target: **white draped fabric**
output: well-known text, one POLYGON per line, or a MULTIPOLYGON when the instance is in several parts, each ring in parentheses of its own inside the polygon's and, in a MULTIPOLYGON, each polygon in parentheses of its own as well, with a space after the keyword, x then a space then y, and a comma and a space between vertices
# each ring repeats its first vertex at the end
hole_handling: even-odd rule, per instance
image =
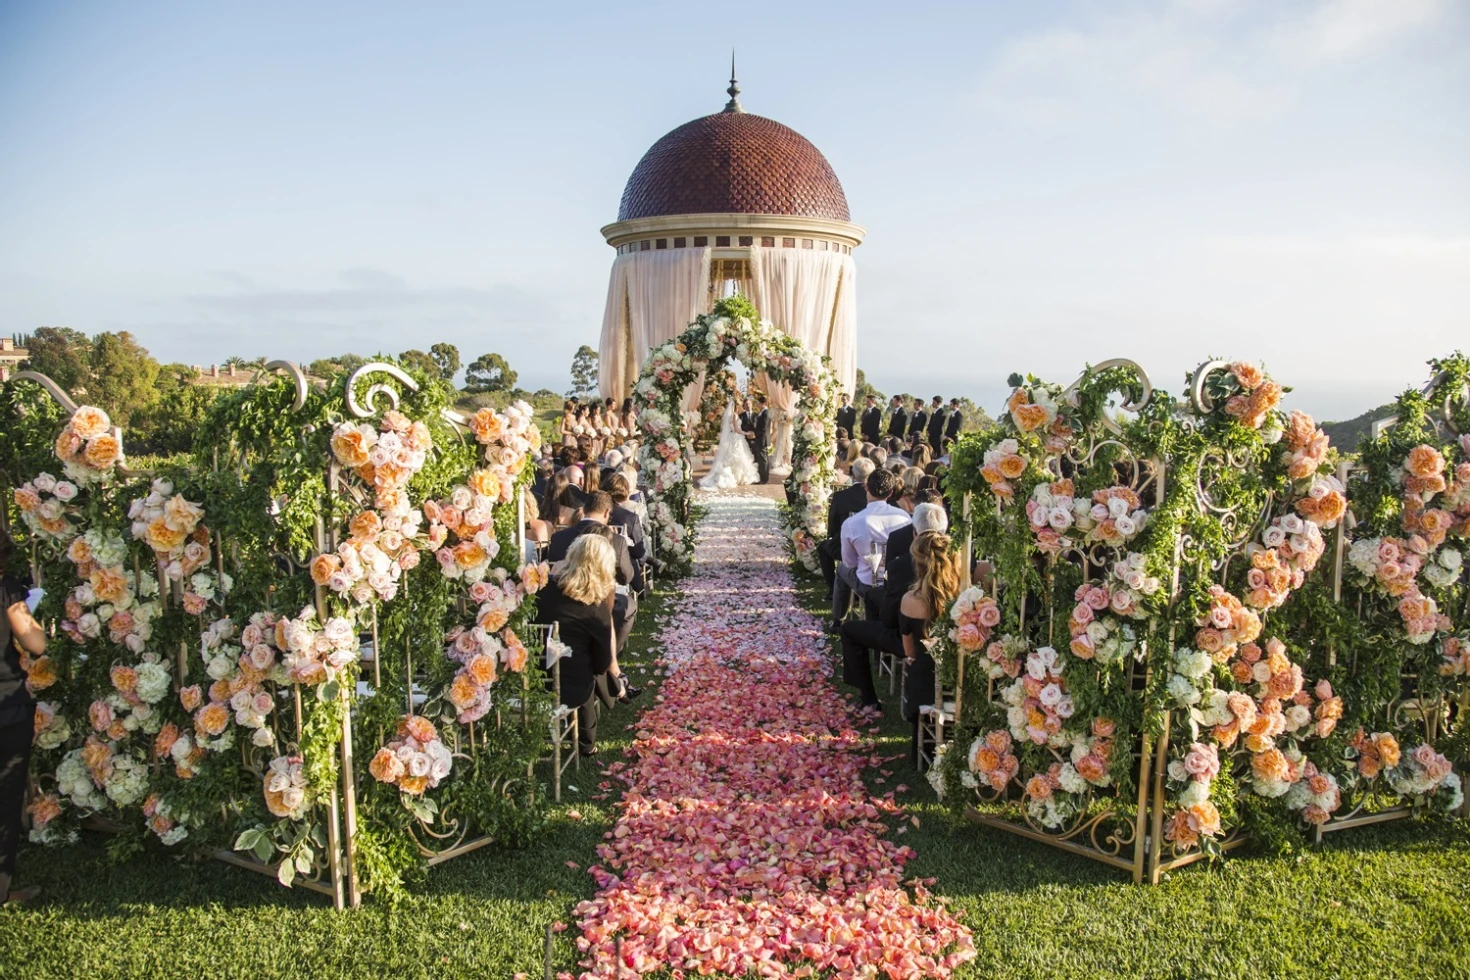
MULTIPOLYGON (((772 249, 754 248, 751 254, 750 298, 765 319, 816 352, 830 356, 837 381, 850 393, 854 388, 856 368, 855 266, 850 255, 838 252, 787 248, 772 249)), ((785 384, 765 384, 777 417, 771 467, 784 469, 791 465, 791 430, 796 398, 785 384)))
POLYGON ((651 348, 680 335, 698 315, 707 312, 711 250, 705 247, 629 253, 617 256, 612 269, 600 343, 599 386, 602 397, 622 398, 630 391, 651 348))

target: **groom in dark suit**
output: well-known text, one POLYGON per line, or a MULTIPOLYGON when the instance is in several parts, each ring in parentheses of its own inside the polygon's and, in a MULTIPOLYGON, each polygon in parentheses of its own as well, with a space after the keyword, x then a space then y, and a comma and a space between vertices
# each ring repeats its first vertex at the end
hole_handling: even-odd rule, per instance
POLYGON ((760 483, 764 484, 768 482, 769 472, 768 450, 769 434, 769 415, 766 394, 762 392, 755 395, 758 411, 754 414, 747 437, 751 442, 751 450, 757 469, 760 483))

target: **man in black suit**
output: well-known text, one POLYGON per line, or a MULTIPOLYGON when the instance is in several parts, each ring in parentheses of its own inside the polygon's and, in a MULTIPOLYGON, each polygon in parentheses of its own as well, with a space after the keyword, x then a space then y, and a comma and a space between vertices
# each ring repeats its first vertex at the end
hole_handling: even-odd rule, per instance
POLYGON ((856 407, 850 404, 850 395, 844 390, 840 395, 840 406, 836 413, 836 426, 840 429, 844 429, 850 438, 854 436, 857 419, 857 412, 856 407))
POLYGON ((944 435, 947 440, 958 440, 963 423, 963 416, 958 398, 951 398, 950 407, 947 417, 947 421, 944 435))
POLYGON ((752 402, 750 398, 745 398, 741 404, 741 410, 738 415, 739 422, 742 432, 749 433, 753 431, 754 416, 755 414, 752 409, 752 402))
POLYGON ((751 441, 751 451, 756 465, 760 484, 768 483, 769 473, 768 449, 769 445, 769 423, 770 419, 767 403, 767 396, 763 392, 756 395, 758 410, 752 420, 752 426, 748 436, 751 441))
POLYGON ((941 396, 934 396, 927 428, 928 442, 937 455, 941 450, 946 421, 943 400, 941 396))
MULTIPOLYGON (((947 525, 942 507, 931 502, 926 506, 915 507, 914 524, 895 529, 889 536, 885 549, 886 577, 873 619, 843 621, 840 627, 844 682, 856 688, 864 706, 879 707, 880 701, 872 680, 869 651, 874 649, 902 656, 904 652, 900 631, 899 608, 903 596, 916 580, 910 550, 916 532, 945 529, 947 525)), ((918 692, 912 663, 906 685, 910 712, 916 719, 918 692)), ((932 666, 927 675, 927 700, 932 701, 934 680, 932 666)), ((927 496, 938 496, 929 491, 923 491, 927 496)))
POLYGON ((867 506, 865 483, 874 466, 872 460, 862 456, 852 464, 852 485, 833 493, 829 499, 829 508, 826 539, 818 545, 817 554, 822 573, 829 595, 835 582, 835 566, 840 557, 840 536, 842 524, 851 516, 867 506))
POLYGON ((891 401, 891 412, 888 425, 887 433, 890 438, 896 438, 901 441, 905 439, 907 433, 908 415, 900 396, 894 395, 891 401))
POLYGON ((928 417, 923 400, 916 397, 913 402, 913 410, 910 416, 909 428, 907 434, 909 444, 913 445, 926 437, 926 430, 928 417))
POLYGON ((614 596, 613 620, 616 633, 616 644, 619 651, 623 650, 636 618, 637 603, 631 589, 637 573, 627 540, 609 527, 613 506, 612 498, 607 492, 598 491, 589 495, 584 508, 584 518, 577 524, 553 534, 549 542, 546 560, 554 564, 564 560, 572 542, 583 534, 594 533, 604 535, 612 543, 616 559, 616 578, 619 585, 628 587, 614 596))
POLYGON ((876 445, 879 441, 881 436, 882 410, 878 405, 876 395, 869 394, 866 398, 866 406, 861 419, 862 440, 876 445))

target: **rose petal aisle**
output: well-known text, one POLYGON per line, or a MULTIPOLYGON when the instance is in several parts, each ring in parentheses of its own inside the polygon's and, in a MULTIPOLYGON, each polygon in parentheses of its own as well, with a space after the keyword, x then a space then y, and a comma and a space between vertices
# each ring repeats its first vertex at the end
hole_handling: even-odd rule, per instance
POLYGON ((632 977, 657 970, 733 976, 944 977, 975 954, 970 932, 916 882, 905 888, 902 869, 914 852, 892 842, 882 816, 901 812, 891 797, 870 798, 860 777, 864 768, 879 765, 873 746, 855 727, 858 721, 829 682, 830 655, 817 618, 799 608, 775 503, 739 491, 701 495, 708 508, 678 607, 661 627, 659 641, 666 678, 659 697, 641 719, 629 762, 614 763, 608 771, 625 784, 620 819, 599 851, 598 896, 578 906, 585 977, 632 977))

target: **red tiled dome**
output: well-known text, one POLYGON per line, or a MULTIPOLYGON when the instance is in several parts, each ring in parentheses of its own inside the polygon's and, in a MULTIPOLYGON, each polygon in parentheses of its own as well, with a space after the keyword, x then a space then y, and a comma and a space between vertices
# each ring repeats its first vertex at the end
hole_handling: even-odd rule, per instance
POLYGON ((851 221, 843 188, 828 161, 814 145, 790 128, 761 116, 736 111, 719 113, 691 121, 665 135, 652 146, 634 169, 622 196, 618 221, 668 215, 722 213, 774 214, 851 221))

